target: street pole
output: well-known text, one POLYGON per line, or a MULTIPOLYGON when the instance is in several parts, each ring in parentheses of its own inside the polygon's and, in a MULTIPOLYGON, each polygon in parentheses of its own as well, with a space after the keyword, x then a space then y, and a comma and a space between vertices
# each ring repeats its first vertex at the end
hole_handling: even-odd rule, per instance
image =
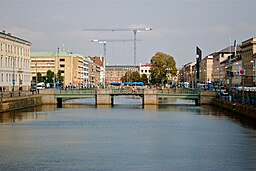
POLYGON ((134 34, 134 64, 136 67, 136 36, 137 30, 133 30, 134 34))
POLYGON ((242 104, 244 104, 244 76, 242 76, 242 104))
POLYGON ((106 58, 107 60, 106 55, 106 41, 103 42, 104 50, 104 59, 105 57, 103 65, 105 66, 103 66, 104 70, 104 76, 103 80, 104 84, 103 82, 104 90, 106 87, 106 58))
POLYGON ((37 71, 37 60, 35 64, 36 70, 36 80, 35 81, 36 91, 37 93, 37 84, 38 80, 37 71))
POLYGON ((12 96, 14 96, 15 80, 15 57, 13 57, 13 76, 12 85, 13 83, 12 92, 12 96))
POLYGON ((253 87, 255 84, 254 78, 255 74, 255 69, 254 60, 249 61, 253 64, 252 72, 253 72, 252 79, 253 87))

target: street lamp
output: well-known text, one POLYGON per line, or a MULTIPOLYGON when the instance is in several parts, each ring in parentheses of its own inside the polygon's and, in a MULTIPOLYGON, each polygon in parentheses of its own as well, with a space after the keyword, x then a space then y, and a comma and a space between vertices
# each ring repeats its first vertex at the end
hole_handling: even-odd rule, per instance
POLYGON ((14 96, 15 80, 15 57, 13 57, 13 72, 12 85, 13 85, 12 90, 12 96, 14 96))
POLYGON ((38 80, 37 71, 37 59, 35 64, 36 72, 36 78, 35 83, 36 91, 37 93, 37 84, 38 80))
POLYGON ((252 79, 253 78, 252 80, 255 85, 254 77, 255 75, 255 69, 254 60, 249 61, 253 64, 253 69, 252 67, 253 75, 252 79))

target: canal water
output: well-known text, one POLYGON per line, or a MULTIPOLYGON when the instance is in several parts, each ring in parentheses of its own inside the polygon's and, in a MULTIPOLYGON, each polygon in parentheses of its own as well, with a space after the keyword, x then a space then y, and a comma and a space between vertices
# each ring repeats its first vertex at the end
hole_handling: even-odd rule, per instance
POLYGON ((237 116, 215 107, 209 106, 194 106, 194 101, 162 99, 160 106, 141 106, 141 99, 134 98, 115 97, 115 106, 102 106, 94 107, 92 99, 86 99, 66 101, 63 108, 57 108, 53 106, 44 106, 13 112, 0 114, 0 171, 7 171, 39 170, 56 171, 85 170, 92 171, 126 171, 130 170, 143 171, 217 171, 256 170, 256 126, 255 122, 237 116))

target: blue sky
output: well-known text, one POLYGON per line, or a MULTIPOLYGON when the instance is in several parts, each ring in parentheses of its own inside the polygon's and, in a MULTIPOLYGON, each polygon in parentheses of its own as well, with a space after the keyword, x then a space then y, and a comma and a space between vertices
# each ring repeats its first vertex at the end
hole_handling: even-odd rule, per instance
MULTIPOLYGON (((139 32, 136 37, 142 41, 137 42, 137 63, 149 63, 151 58, 158 51, 166 53, 174 57, 178 67, 195 59, 195 46, 199 46, 202 50, 204 56, 224 48, 230 45, 230 41, 236 39, 238 43, 245 40, 256 36, 256 0, 219 1, 197 1, 191 0, 171 1, 120 1, 48 1, 16 1, 10 1, 0 0, 0 30, 5 30, 16 36, 23 38, 32 42, 31 51, 56 51, 57 47, 63 47, 67 50, 87 56, 95 56, 103 55, 103 49, 101 44, 93 43, 90 41, 95 38, 102 39, 133 39, 133 32, 86 32, 82 29, 91 28, 129 28, 152 27, 154 30, 147 32, 139 32)), ((133 65, 133 42, 119 43, 109 43, 107 45, 107 63, 112 65, 127 64, 133 65)))

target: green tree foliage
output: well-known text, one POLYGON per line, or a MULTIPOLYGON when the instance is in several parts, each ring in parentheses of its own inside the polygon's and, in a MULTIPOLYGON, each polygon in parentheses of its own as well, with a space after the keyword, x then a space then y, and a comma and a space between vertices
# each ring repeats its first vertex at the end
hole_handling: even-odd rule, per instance
POLYGON ((134 82, 139 82, 140 80, 140 74, 137 72, 132 72, 131 75, 131 81, 134 82))
POLYGON ((173 57, 162 52, 157 52, 151 59, 151 64, 153 64, 152 68, 151 69, 151 83, 155 84, 156 83, 166 83, 168 79, 167 76, 168 74, 172 74, 170 75, 175 76, 177 73, 176 63, 173 57))
POLYGON ((53 83, 54 77, 54 72, 53 72, 50 70, 48 70, 46 75, 46 79, 48 83, 53 83))
POLYGON ((64 79, 63 75, 62 77, 61 75, 61 71, 59 69, 57 75, 57 80, 59 83, 63 83, 64 79))
POLYGON ((133 72, 130 71, 128 71, 124 74, 126 75, 122 77, 121 80, 123 82, 129 82, 131 77, 131 73, 133 72))
POLYGON ((44 78, 43 78, 41 73, 37 73, 37 82, 43 82, 44 80, 44 78))
POLYGON ((141 81, 141 78, 139 73, 134 71, 135 72, 128 71, 124 74, 126 75, 122 77, 121 80, 123 82, 137 82, 141 81))
POLYGON ((141 80, 144 84, 148 84, 148 79, 146 74, 144 74, 141 76, 141 80))

